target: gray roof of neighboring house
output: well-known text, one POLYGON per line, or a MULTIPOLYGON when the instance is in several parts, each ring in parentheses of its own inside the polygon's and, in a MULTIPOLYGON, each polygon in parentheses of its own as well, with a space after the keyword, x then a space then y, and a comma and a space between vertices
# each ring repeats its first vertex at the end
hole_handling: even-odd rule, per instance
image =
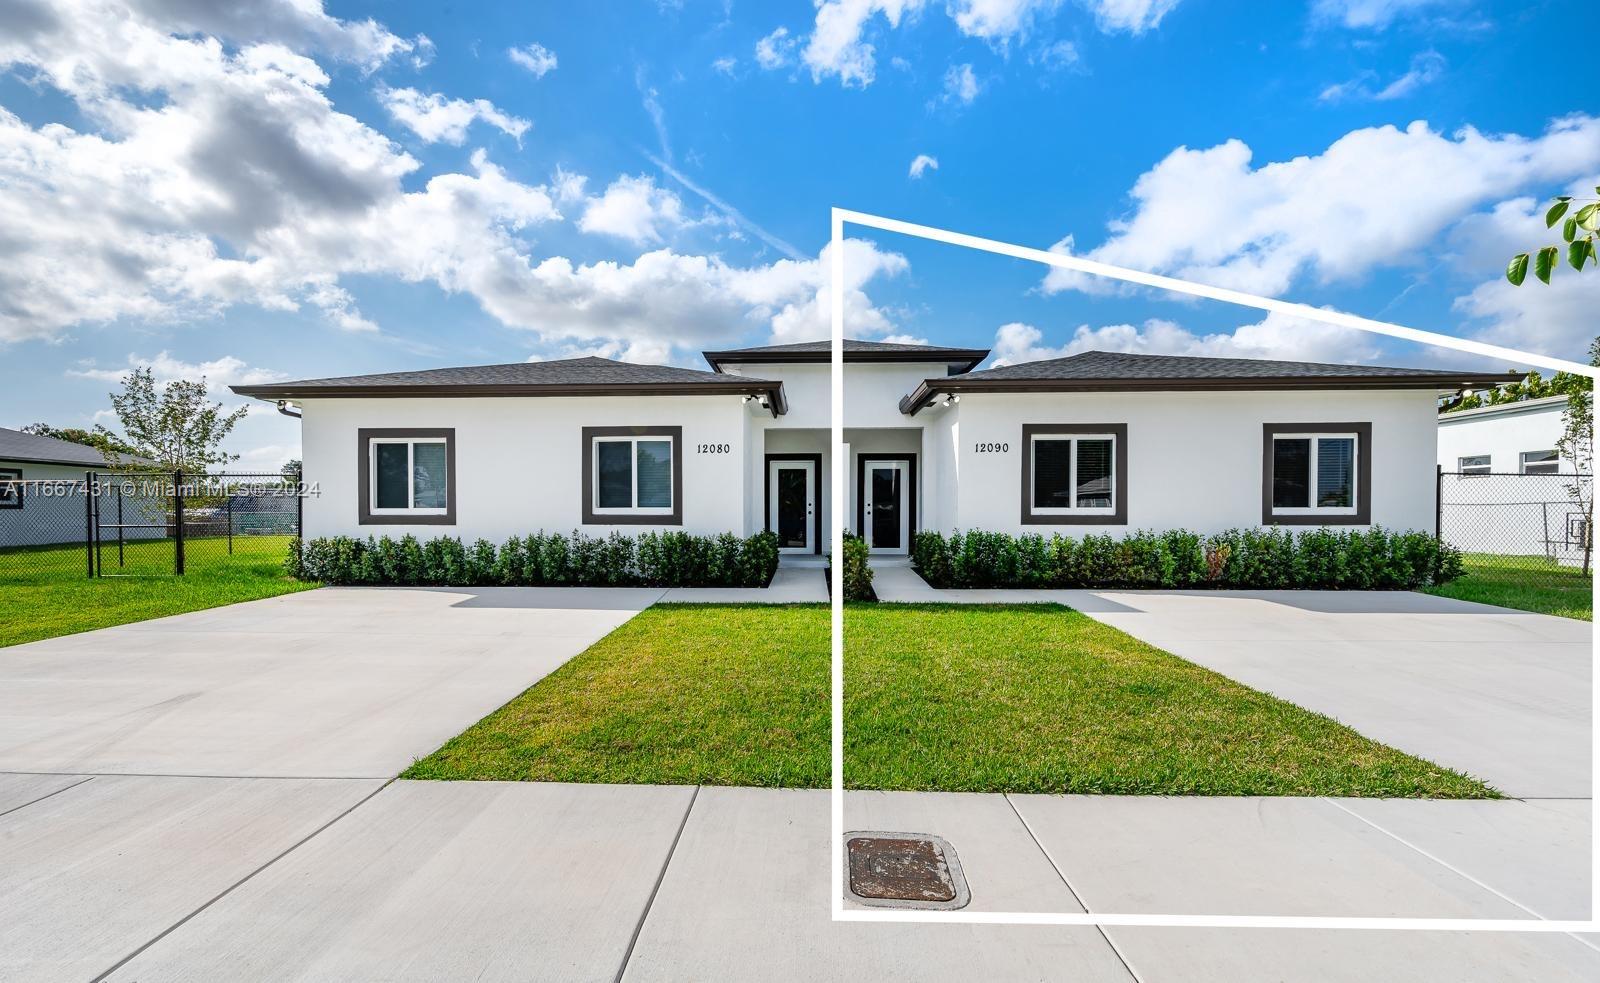
MULTIPOLYGON (((842 342, 846 362, 940 362, 948 364, 957 372, 966 372, 988 357, 989 349, 954 348, 928 345, 846 339, 842 342)), ((718 351, 706 351, 701 354, 713 368, 720 372, 723 363, 763 363, 826 362, 831 360, 831 342, 827 340, 814 341, 718 351)))
POLYGON ((781 382, 667 366, 638 364, 592 356, 568 359, 435 369, 234 386, 230 387, 236 394, 279 401, 319 397, 369 397, 657 395, 747 394, 768 397, 775 416, 785 411, 781 382))
MULTIPOLYGON (((82 465, 86 467, 106 467, 108 462, 98 449, 58 438, 36 435, 8 428, 0 428, 0 461, 14 461, 70 465, 82 465)), ((141 459, 134 459, 139 463, 146 463, 141 459)))
POLYGON ((953 378, 926 380, 900 403, 903 412, 916 413, 936 394, 987 391, 1150 391, 1298 389, 1310 388, 1361 389, 1411 388, 1438 389, 1477 388, 1519 380, 1523 373, 1404 368, 1278 360, 1132 354, 1093 351, 1067 357, 1001 366, 953 378))

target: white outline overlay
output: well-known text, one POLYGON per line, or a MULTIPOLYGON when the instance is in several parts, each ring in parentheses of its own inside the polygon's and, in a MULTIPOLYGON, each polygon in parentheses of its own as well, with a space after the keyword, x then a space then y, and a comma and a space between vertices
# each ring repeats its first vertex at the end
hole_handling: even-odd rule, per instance
MULTIPOLYGON (((889 922, 986 924, 1517 932, 1526 933, 1596 933, 1600 927, 1600 825, 1591 805, 1591 887, 1589 920, 1332 916, 934 911, 845 908, 843 869, 844 801, 843 774, 843 561, 831 565, 831 818, 830 875, 831 917, 834 922, 889 922)), ((832 515, 845 514, 843 419, 844 227, 847 223, 1209 299, 1528 365, 1599 378, 1600 370, 1577 363, 1333 311, 1091 261, 1084 258, 1031 248, 836 207, 831 209, 831 363, 832 515)), ((1593 715, 1600 706, 1600 652, 1590 640, 1596 661, 1591 675, 1591 800, 1600 783, 1600 730, 1593 715)), ((843 557, 843 524, 835 520, 829 533, 832 556, 843 557)))

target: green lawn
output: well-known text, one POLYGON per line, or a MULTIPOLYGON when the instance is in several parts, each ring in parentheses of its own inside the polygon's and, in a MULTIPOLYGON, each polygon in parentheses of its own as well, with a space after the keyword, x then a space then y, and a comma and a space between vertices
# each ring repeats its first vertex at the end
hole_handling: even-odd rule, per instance
POLYGON ((122 575, 88 579, 82 545, 0 549, 0 595, 5 599, 0 614, 0 647, 308 589, 317 585, 293 581, 282 574, 289 536, 234 537, 231 556, 225 538, 208 537, 189 540, 186 545, 186 573, 182 578, 172 575, 172 543, 165 540, 125 544, 120 566, 115 542, 101 548, 103 572, 122 575))
MULTIPOLYGON (((1346 727, 1195 666, 1072 611, 1057 606, 851 605, 846 616, 846 780, 849 787, 924 790, 1163 794, 1495 797, 1495 791, 1469 778, 1374 743, 1346 727)), ((825 787, 828 781, 828 630, 826 607, 661 605, 647 610, 407 771, 407 778, 825 787)))
POLYGON ((1592 621, 1593 577, 1584 575, 1580 568, 1558 566, 1541 556, 1505 556, 1468 553, 1465 557, 1466 575, 1443 586, 1427 589, 1427 593, 1471 601, 1583 620, 1592 621))

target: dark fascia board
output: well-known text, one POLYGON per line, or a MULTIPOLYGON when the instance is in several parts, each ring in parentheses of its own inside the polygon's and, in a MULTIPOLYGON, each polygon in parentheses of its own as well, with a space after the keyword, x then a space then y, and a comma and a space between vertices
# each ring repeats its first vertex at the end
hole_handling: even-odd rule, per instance
POLYGON ((1176 392, 1199 391, 1383 390, 1415 389, 1449 391, 1476 386, 1498 385, 1523 380, 1521 373, 1464 373, 1450 376, 1366 376, 1320 377, 1292 376, 1221 379, 1141 379, 993 380, 927 379, 899 402, 899 410, 906 415, 915 415, 939 393, 959 394, 977 392, 1036 393, 1061 392, 1176 392))
POLYGON ((693 395, 738 395, 767 396, 769 403, 768 407, 774 417, 786 414, 788 407, 782 382, 761 380, 743 384, 732 382, 724 384, 688 383, 654 383, 620 384, 609 383, 518 385, 390 385, 310 387, 299 388, 281 385, 246 385, 229 387, 235 394, 271 401, 316 398, 438 398, 596 396, 693 395))
MULTIPOLYGON (((870 351, 844 352, 844 361, 854 363, 874 362, 887 363, 942 363, 958 366, 958 373, 969 372, 990 355, 990 349, 946 349, 936 352, 870 351)), ((831 352, 787 352, 767 353, 736 351, 705 351, 701 354, 714 371, 721 373, 723 364, 760 364, 831 363, 831 352)))

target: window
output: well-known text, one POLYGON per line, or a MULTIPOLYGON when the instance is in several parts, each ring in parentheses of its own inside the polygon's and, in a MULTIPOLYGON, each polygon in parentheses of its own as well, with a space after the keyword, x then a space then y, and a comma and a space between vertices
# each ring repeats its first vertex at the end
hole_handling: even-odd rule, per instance
POLYGON ((1559 456, 1556 450, 1543 450, 1539 451, 1522 452, 1519 456, 1521 474, 1554 474, 1559 472, 1559 456))
POLYGON ((1491 474, 1491 455, 1473 455, 1458 457, 1458 473, 1460 477, 1485 476, 1491 474))
POLYGON ((18 469, 0 468, 0 509, 22 509, 23 501, 22 471, 18 469))
POLYGON ((1125 424, 1099 425, 1027 425, 1023 426, 1022 497, 1022 522, 1036 524, 1126 524, 1126 500, 1127 437, 1125 424))
POLYGON ((1370 440, 1370 424, 1307 425, 1303 424, 1267 424, 1265 430, 1263 461, 1263 524, 1367 524, 1370 520, 1370 504, 1367 500, 1370 483, 1370 463, 1367 450, 1370 440))
POLYGON ((583 429, 583 521, 587 524, 649 523, 681 525, 682 453, 682 427, 588 427, 583 429))
POLYGON ((362 465, 359 484, 361 524, 453 524, 455 520, 455 462, 453 429, 385 429, 358 430, 362 465))

